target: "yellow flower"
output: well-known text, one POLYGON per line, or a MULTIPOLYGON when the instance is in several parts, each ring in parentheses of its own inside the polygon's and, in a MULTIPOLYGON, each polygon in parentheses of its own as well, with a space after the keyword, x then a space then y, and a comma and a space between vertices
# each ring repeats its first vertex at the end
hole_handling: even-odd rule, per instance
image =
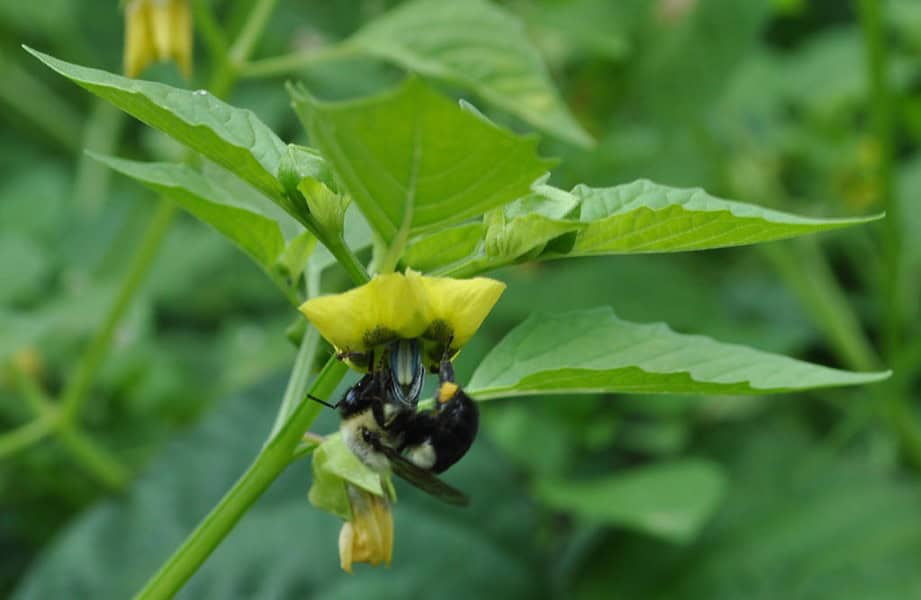
POLYGON ((504 290, 505 283, 486 278, 460 279, 424 276, 408 269, 405 274, 395 273, 375 276, 369 283, 340 294, 317 297, 306 302, 299 308, 327 340, 341 353, 364 353, 376 347, 400 339, 422 339, 427 366, 435 368, 445 352, 452 356, 473 336, 504 290))
POLYGON ((124 69, 127 76, 134 77, 138 75, 152 62, 174 60, 187 78, 191 71, 192 41, 192 29, 188 0, 130 0, 125 7, 125 28, 124 69))
POLYGON ((352 514, 352 518, 343 524, 339 537, 339 551, 341 568, 351 574, 353 563, 366 562, 374 566, 383 562, 389 567, 391 563, 393 547, 393 519, 390 504, 386 497, 370 493, 348 482, 346 486, 352 514))

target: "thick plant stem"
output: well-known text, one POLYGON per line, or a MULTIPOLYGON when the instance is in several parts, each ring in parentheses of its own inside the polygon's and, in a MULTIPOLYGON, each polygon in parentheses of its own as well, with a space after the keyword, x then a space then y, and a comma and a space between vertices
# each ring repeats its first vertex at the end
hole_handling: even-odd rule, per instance
POLYGON ((204 43, 211 61, 217 63, 227 60, 229 45, 222 29, 216 20, 211 8, 209 0, 193 0, 191 4, 195 29, 204 43))
POLYGON ((229 50, 229 56, 231 61, 238 64, 248 59, 260 38, 277 3, 277 0, 257 0, 249 14, 243 29, 229 50))
POLYGON ((71 454, 84 469, 112 490, 117 491, 122 489, 130 479, 130 471, 107 451, 101 447, 77 427, 61 422, 57 429, 57 439, 71 454))
POLYGON ((87 349, 81 358, 61 397, 62 415, 63 420, 70 422, 79 414, 96 373, 109 351, 115 331, 122 318, 131 304, 132 299, 152 265, 161 241, 166 234, 177 209, 171 200, 161 199, 145 232, 142 241, 131 262, 128 273, 106 315, 102 325, 96 332, 87 349))
POLYGON ((0 52, 0 67, 3 73, 3 84, 0 88, 0 102, 13 108, 37 126, 47 136, 65 148, 80 152, 78 145, 83 127, 84 116, 65 102, 39 79, 0 52))
MULTIPOLYGON (((901 212, 893 181, 894 137, 894 112, 889 77, 888 47, 885 39, 883 5, 880 0, 859 0, 858 4, 860 20, 865 44, 867 81, 870 101, 870 115, 879 153, 876 180, 879 195, 886 209, 887 217, 883 222, 882 241, 885 268, 880 286, 883 297, 881 318, 884 355, 889 362, 895 361, 899 355, 902 342, 903 308, 901 299, 902 287, 902 243, 901 212)), ((899 437, 905 456, 916 468, 921 469, 921 423, 902 384, 900 372, 881 388, 879 404, 894 431, 899 437)))
POLYGON ((761 254, 769 260, 788 286, 792 289, 811 316, 827 336, 833 350, 844 365, 853 370, 862 371, 876 370, 880 368, 880 360, 866 336, 814 240, 801 240, 794 248, 790 243, 764 245, 759 247, 761 254))
POLYGON ((343 267, 355 285, 362 285, 370 280, 368 273, 352 251, 348 247, 340 234, 331 234, 318 223, 314 217, 309 213, 305 215, 297 215, 301 222, 336 259, 339 264, 343 267))
POLYGON ((28 402, 35 418, 32 422, 0 437, 0 457, 22 450, 52 435, 68 450, 74 460, 79 464, 91 475, 113 490, 121 489, 128 481, 130 473, 118 460, 84 433, 77 424, 62 419, 59 410, 41 386, 30 374, 14 369, 13 376, 19 392, 28 402))
MULTIPOLYGON (((135 598, 147 600, 171 598, 194 573, 252 505, 265 491, 291 461, 304 432, 309 428, 321 410, 321 405, 305 398, 300 403, 274 438, 267 444, 247 470, 209 514, 138 594, 135 598)), ((332 356, 319 374, 310 389, 310 393, 319 397, 330 397, 348 368, 332 356)))
POLYGON ((34 419, 30 422, 15 429, 0 434, 0 460, 26 449, 34 445, 50 435, 54 430, 54 424, 50 419, 38 417, 34 419))
POLYGON ((880 198, 888 214, 883 222, 883 245, 885 264, 882 285, 885 300, 880 321, 883 325, 884 354, 889 361, 897 355, 901 339, 902 308, 900 300, 901 280, 901 252, 902 248, 901 215, 893 184, 893 163, 894 145, 893 108, 889 77, 888 49, 883 29, 883 8, 881 0, 859 0, 858 5, 865 46, 867 82, 870 102, 870 116, 879 156, 876 172, 876 182, 880 198))
POLYGON ((314 362, 320 339, 319 333, 315 327, 308 326, 299 349, 292 372, 274 423, 268 439, 270 442, 282 428, 299 401, 304 398, 310 371, 310 367, 314 362))
POLYGON ((96 99, 84 129, 83 144, 84 151, 79 160, 73 195, 75 205, 88 214, 96 214, 102 207, 104 200, 108 195, 109 185, 112 174, 112 170, 90 156, 86 151, 110 155, 115 153, 127 115, 102 99, 96 99))
POLYGON ((306 52, 301 52, 260 60, 239 65, 239 75, 244 78, 264 78, 288 76, 310 67, 360 55, 360 51, 356 47, 346 44, 339 44, 306 52))
MULTIPOLYGON (((266 443, 270 442, 279 432, 299 401, 304 399, 311 366, 315 361, 320 341, 319 331, 309 324, 302 340, 285 393, 266 443)), ((312 298, 320 293, 320 273, 315 269, 309 268, 306 274, 306 292, 308 298, 312 298)))

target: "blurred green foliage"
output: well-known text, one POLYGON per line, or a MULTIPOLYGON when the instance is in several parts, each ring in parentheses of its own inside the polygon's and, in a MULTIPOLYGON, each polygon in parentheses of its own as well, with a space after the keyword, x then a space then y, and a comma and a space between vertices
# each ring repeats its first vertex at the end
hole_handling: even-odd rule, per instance
MULTIPOLYGON (((439 596, 712 598, 716 597, 901 598, 921 595, 915 558, 921 550, 918 472, 898 452, 901 427, 919 418, 921 247, 921 154, 921 11, 914 0, 883 2, 896 127, 894 174, 904 236, 901 334, 904 350, 884 358, 897 377, 883 386, 782 397, 588 395, 501 400, 483 404, 483 430, 474 450, 447 477, 475 499, 469 512, 443 508, 410 488, 399 487, 394 567, 343 575, 335 564, 337 520, 308 507, 309 465, 298 462, 264 497, 183 591, 184 597, 408 597, 436 588, 439 596), (889 396, 906 397, 909 412, 886 412, 889 396)), ((551 183, 564 190, 581 181, 601 188, 647 177, 665 185, 702 187, 717 195, 811 216, 861 216, 885 210, 877 172, 885 155, 871 128, 863 33, 853 2, 690 0, 523 0, 501 4, 520 19, 575 118, 599 143, 591 150, 545 136, 540 153, 562 158, 551 183)), ((289 368, 295 351, 283 333, 292 320, 290 305, 259 269, 220 235, 183 214, 170 226, 151 272, 116 331, 111 352, 91 390, 82 419, 87 433, 121 460, 136 477, 125 491, 108 492, 58 440, 48 439, 0 460, 0 591, 18 598, 122 598, 134 592, 230 485, 260 447, 282 394, 276 376, 289 368)), ((0 6, 0 154, 0 430, 11 430, 31 417, 13 371, 25 371, 51 393, 61 390, 115 295, 137 240, 154 213, 149 191, 81 155, 81 148, 147 160, 177 160, 177 144, 108 108, 40 66, 19 48, 21 42, 78 63, 116 71, 121 60, 121 16, 109 1, 1 2, 0 6)), ((880 226, 755 248, 672 256, 601 257, 509 267, 498 274, 510 287, 484 328, 458 359, 462 382, 505 334, 535 310, 568 310, 610 305, 622 319, 666 322, 676 329, 850 369, 871 370, 885 364, 870 344, 884 335, 880 226)), ((356 1, 340 3, 279 1, 254 58, 311 50, 350 36, 398 2, 356 1)), ((294 75, 328 98, 352 97, 391 86, 401 73, 389 64, 348 58, 306 65, 294 75)), ((286 141, 307 142, 280 77, 241 79, 230 100, 252 110, 286 141)), ((216 71, 199 28, 195 75, 185 84, 171 65, 155 65, 144 77, 194 89, 206 87, 216 71)), ((231 39, 246 19, 247 1, 200 1, 195 13, 198 28, 210 8, 231 39)), ((489 118, 523 132, 541 119, 526 107, 506 112, 478 105, 489 118)), ((579 126, 559 120, 543 127, 582 142, 579 126)), ((323 279, 327 290, 344 286, 344 274, 332 268, 323 279)), ((444 85, 464 85, 453 72, 444 85)), ((329 417, 316 430, 335 429, 329 417)))

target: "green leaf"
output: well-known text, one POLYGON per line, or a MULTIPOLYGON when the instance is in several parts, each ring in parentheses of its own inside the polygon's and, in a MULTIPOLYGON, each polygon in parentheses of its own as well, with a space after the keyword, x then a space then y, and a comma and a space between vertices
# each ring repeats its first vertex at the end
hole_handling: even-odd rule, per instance
POLYGON ((297 280, 304 270, 317 245, 317 240, 315 236, 308 231, 302 231, 299 235, 292 239, 287 245, 276 261, 277 266, 284 271, 285 276, 292 282, 297 280))
POLYGON ((679 461, 635 468, 625 473, 588 481, 538 480, 535 493, 541 501, 553 508, 592 522, 626 527, 683 544, 692 540, 715 511, 725 491, 726 478, 718 464, 709 461, 686 459, 679 461))
POLYGON ((270 271, 285 247, 285 242, 276 222, 254 212, 227 204, 231 196, 214 181, 185 165, 168 163, 146 163, 92 154, 92 157, 116 171, 133 178, 150 188, 171 198, 200 220, 211 225, 231 240, 265 269, 270 271))
POLYGON ((405 4, 369 24, 348 41, 375 55, 398 64, 409 70, 471 89, 485 100, 520 117, 531 124, 560 138, 584 147, 592 147, 593 140, 571 115, 557 93, 538 52, 530 42, 519 20, 505 11, 483 0, 456 2, 449 0, 417 0, 405 4))
POLYGON ((880 219, 882 215, 858 218, 824 219, 807 218, 747 204, 725 200, 712 196, 700 189, 671 188, 644 180, 608 188, 591 188, 580 184, 570 192, 580 201, 580 220, 588 224, 578 235, 569 255, 574 256, 584 255, 689 251, 751 244, 782 239, 861 224, 880 219))
POLYGON ((534 314, 511 332, 484 358, 468 384, 469 392, 479 399, 532 394, 601 392, 727 394, 754 394, 788 392, 823 387, 870 383, 886 379, 890 373, 856 373, 829 368, 732 344, 724 344, 702 336, 677 334, 663 324, 636 324, 620 320, 609 307, 555 314, 534 314))
POLYGON ((803 439, 804 435, 790 435, 791 419, 761 419, 735 437, 729 449, 732 484, 717 516, 694 544, 682 547, 639 536, 619 536, 596 548, 572 581, 581 591, 568 594, 573 597, 592 597, 592 588, 612 597, 682 600, 752 598, 768 599, 789 597, 828 600, 898 599, 916 597, 921 584, 916 558, 921 550, 921 519, 917 510, 921 497, 917 481, 879 465, 879 459, 858 448, 827 453, 820 440, 803 439), (616 573, 612 573, 611 564, 619 565, 616 573))
POLYGON ((342 235, 345 213, 350 201, 348 196, 336 192, 337 187, 332 172, 323 157, 314 149, 289 143, 288 151, 282 159, 279 168, 279 179, 288 197, 293 203, 310 212, 323 229, 331 236, 342 235))
POLYGON ((457 223, 527 194, 532 183, 554 163, 536 156, 536 139, 517 136, 486 122, 433 91, 417 78, 410 78, 397 89, 377 96, 347 102, 323 103, 298 90, 292 90, 295 107, 310 133, 312 143, 320 149, 374 229, 387 243, 442 225, 457 223))
POLYGON ((651 6, 646 2, 638 3, 647 6, 646 21, 642 26, 643 51, 637 52, 631 65, 630 95, 634 103, 633 110, 653 115, 653 119, 671 128, 684 125, 712 107, 723 92, 737 66, 756 46, 771 17, 770 0, 703 0, 693 3, 667 3, 651 6), (719 28, 720 34, 713 35, 715 23, 733 25, 719 28))
MULTIPOLYGON (((372 245, 372 233, 364 217, 351 202, 345 211, 343 227, 343 237, 347 246, 354 252, 364 251, 372 245)), ((310 268, 322 271, 331 266, 337 264, 337 260, 324 245, 319 245, 311 258, 310 268)))
POLYGON ((295 144, 289 144, 285 153, 280 160, 278 179, 287 193, 293 193, 304 179, 310 179, 320 182, 330 187, 335 188, 334 178, 329 166, 320 154, 312 148, 295 144))
POLYGON ((310 212, 323 229, 333 235, 342 235, 346 211, 350 203, 350 199, 347 195, 335 193, 326 185, 320 181, 306 176, 299 184, 297 188, 299 193, 305 198, 310 212))
POLYGON ((404 254, 403 260, 406 265, 421 272, 429 272, 441 267, 457 262, 473 254, 476 250, 483 236, 483 223, 477 221, 443 229, 414 241, 408 245, 404 254))
POLYGON ((580 59, 603 58, 614 61, 624 60, 632 49, 631 31, 650 8, 648 2, 611 2, 607 0, 570 0, 564 3, 537 3, 533 5, 522 5, 521 9, 529 11, 527 19, 529 26, 534 26, 549 40, 541 47, 552 46, 557 54, 562 54, 561 60, 575 62, 580 59))
POLYGON ((23 47, 53 70, 154 128, 160 130, 226 168, 265 193, 276 202, 286 203, 281 185, 276 178, 280 159, 287 150, 285 144, 264 124, 251 111, 230 106, 203 90, 189 91, 158 83, 130 79, 99 70, 68 63, 27 47, 23 47))
POLYGON ((311 503, 316 507, 346 519, 351 519, 351 510, 344 482, 349 482, 373 494, 380 495, 384 494, 380 476, 362 463, 345 445, 338 433, 327 437, 313 453, 312 462, 313 481, 308 496, 311 503))
POLYGON ((540 249, 548 242, 565 234, 585 228, 583 223, 562 218, 573 210, 578 203, 571 196, 565 195, 562 199, 536 195, 531 195, 489 212, 485 218, 486 229, 485 250, 487 257, 497 262, 507 262, 519 258, 535 248, 540 249))
POLYGON ((21 303, 27 300, 33 301, 42 297, 42 292, 46 290, 52 263, 48 250, 27 234, 15 231, 9 231, 0 236, 0 279, 3 283, 0 287, 0 304, 9 304, 21 303))

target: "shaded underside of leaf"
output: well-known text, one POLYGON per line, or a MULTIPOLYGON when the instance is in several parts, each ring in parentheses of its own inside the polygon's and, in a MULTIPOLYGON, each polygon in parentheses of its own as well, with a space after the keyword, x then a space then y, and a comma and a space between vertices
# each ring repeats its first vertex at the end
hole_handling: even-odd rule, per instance
POLYGON ((448 228, 438 231, 414 241, 409 245, 404 253, 403 260, 406 265, 422 272, 428 272, 438 267, 456 262, 466 257, 475 251, 483 235, 483 224, 478 221, 448 228))
POLYGON ((227 104, 204 90, 194 91, 184 90, 158 83, 126 78, 103 71, 66 62, 25 47, 29 52, 55 71, 150 126, 160 130, 226 168, 275 199, 282 198, 282 189, 275 177, 281 157, 287 150, 285 144, 249 110, 237 108, 227 104))
POLYGON ((457 223, 525 195, 534 181, 554 164, 536 155, 536 139, 517 136, 484 121, 433 91, 417 78, 410 78, 397 89, 378 96, 346 102, 331 103, 321 102, 295 90, 295 106, 310 133, 312 142, 330 163, 373 228, 387 241, 440 225, 457 223))
POLYGON ((417 0, 403 5, 371 23, 349 40, 366 51, 421 74, 441 79, 470 88, 487 101, 520 117, 531 124, 556 136, 584 147, 593 146, 593 140, 571 115, 557 93, 538 52, 529 41, 521 22, 503 10, 483 0, 456 2, 449 0, 417 0))
POLYGON ((212 226, 236 244, 266 270, 270 270, 284 248, 285 243, 277 223, 269 218, 244 209, 226 204, 228 193, 212 181, 190 167, 180 164, 139 162, 92 154, 94 158, 116 171, 137 180, 146 186, 172 199, 198 219, 212 226))
POLYGON ((636 324, 620 320, 609 307, 555 314, 534 314, 506 336, 484 359, 472 377, 468 387, 471 394, 483 399, 505 396, 548 393, 597 392, 749 394, 785 392, 832 386, 870 383, 887 378, 889 373, 858 373, 834 369, 760 351, 740 345, 721 343, 703 336, 678 334, 663 324, 636 324))

